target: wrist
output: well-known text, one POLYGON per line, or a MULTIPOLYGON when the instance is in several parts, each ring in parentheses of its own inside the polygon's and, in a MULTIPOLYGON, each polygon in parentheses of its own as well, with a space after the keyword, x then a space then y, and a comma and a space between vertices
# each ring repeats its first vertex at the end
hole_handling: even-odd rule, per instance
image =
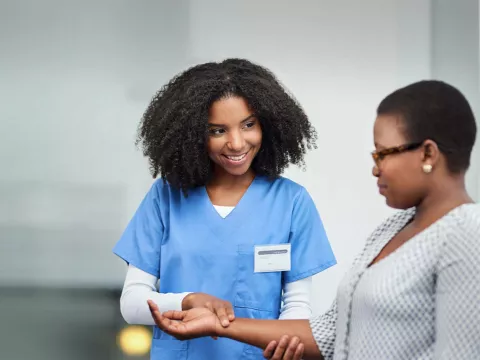
POLYGON ((236 330, 237 324, 235 324, 238 320, 239 319, 234 319, 236 320, 230 322, 230 324, 226 327, 222 326, 220 322, 218 320, 216 327, 216 332, 215 336, 219 337, 226 338, 234 339, 234 335, 236 330))
POLYGON ((196 293, 188 293, 183 299, 181 304, 181 308, 183 311, 188 310, 189 310, 194 306, 192 306, 196 293))

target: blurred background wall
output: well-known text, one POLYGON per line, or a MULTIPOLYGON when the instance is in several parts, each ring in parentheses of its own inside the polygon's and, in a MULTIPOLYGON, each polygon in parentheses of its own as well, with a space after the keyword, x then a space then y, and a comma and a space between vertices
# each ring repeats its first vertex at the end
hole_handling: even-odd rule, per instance
MULTIPOLYGON (((266 0, 262 1, 180 0, 107 0, 95 1, 25 0, 0 2, 0 359, 129 359, 116 345, 118 332, 124 325, 118 310, 118 299, 126 268, 110 251, 152 182, 146 161, 134 146, 137 124, 152 95, 177 72, 200 62, 243 56, 270 68, 300 101, 319 133, 318 149, 308 155, 306 172, 291 167, 285 174, 306 187, 318 205, 339 264, 315 277, 314 313, 322 312, 332 301, 339 280, 373 228, 391 212, 379 195, 371 175, 372 128, 377 104, 392 90, 419 79, 434 78, 450 81, 466 94, 477 114, 480 107, 479 0, 371 0, 360 2, 352 0, 266 0)), ((477 145, 468 178, 468 188, 477 201, 480 194, 480 151, 477 145)))

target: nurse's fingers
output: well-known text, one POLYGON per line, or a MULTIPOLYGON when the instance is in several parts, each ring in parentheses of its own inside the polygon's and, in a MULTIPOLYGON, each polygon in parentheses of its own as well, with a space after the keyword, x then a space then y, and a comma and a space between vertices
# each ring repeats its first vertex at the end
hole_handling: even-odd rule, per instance
POLYGON ((204 305, 204 307, 211 311, 213 313, 215 313, 215 308, 213 304, 211 303, 213 302, 207 301, 204 305))
POLYGON ((222 326, 224 327, 228 327, 230 322, 228 317, 226 309, 223 304, 222 305, 221 303, 219 307, 215 307, 215 313, 219 319, 222 326))
POLYGON ((229 320, 232 321, 235 319, 235 316, 232 304, 230 302, 226 302, 226 309, 227 315, 229 320))

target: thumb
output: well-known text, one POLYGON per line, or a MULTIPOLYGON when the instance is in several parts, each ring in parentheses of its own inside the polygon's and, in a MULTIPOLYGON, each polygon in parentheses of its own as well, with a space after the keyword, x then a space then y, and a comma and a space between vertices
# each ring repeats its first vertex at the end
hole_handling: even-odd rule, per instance
POLYGON ((149 299, 148 301, 147 299, 147 303, 151 311, 159 311, 159 309, 156 303, 149 299))

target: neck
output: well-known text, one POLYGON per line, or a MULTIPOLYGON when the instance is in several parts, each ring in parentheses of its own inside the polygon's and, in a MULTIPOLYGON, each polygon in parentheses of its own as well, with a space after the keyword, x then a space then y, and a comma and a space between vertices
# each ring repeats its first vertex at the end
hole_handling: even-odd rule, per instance
POLYGON ((252 182, 255 177, 255 174, 251 168, 245 174, 241 175, 233 175, 227 172, 222 169, 215 169, 214 175, 207 185, 208 188, 220 187, 227 188, 248 187, 252 182))
POLYGON ((457 176, 448 178, 448 180, 443 179, 440 181, 434 182, 432 189, 429 193, 416 208, 415 221, 420 223, 425 222, 430 222, 435 221, 440 218, 453 209, 461 205, 474 202, 470 196, 469 196, 465 186, 465 176, 463 174, 457 176))

